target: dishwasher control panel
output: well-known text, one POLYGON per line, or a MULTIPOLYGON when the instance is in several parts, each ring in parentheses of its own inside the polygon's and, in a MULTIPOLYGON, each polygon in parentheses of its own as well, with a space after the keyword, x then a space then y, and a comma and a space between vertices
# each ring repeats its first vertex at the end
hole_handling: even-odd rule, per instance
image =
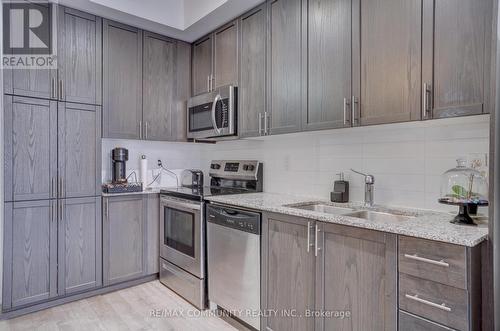
POLYGON ((258 235, 260 235, 261 229, 261 215, 258 213, 251 212, 230 207, 215 205, 208 205, 206 209, 206 218, 208 222, 238 230, 258 235))

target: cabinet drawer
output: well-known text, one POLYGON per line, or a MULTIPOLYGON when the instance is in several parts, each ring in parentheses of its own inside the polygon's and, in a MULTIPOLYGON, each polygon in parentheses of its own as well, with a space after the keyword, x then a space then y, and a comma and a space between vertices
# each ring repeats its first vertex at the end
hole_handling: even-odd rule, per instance
POLYGON ((403 274, 400 274, 399 281, 399 308, 406 311, 453 328, 460 330, 467 330, 468 321, 467 296, 467 291, 435 282, 426 280, 403 274))
POLYGON ((454 331, 454 329, 449 328, 433 322, 411 314, 399 310, 399 326, 398 330, 401 331, 454 331))
POLYGON ((403 273, 434 281, 463 289, 467 289, 466 273, 466 248, 461 246, 437 242, 426 240, 399 236, 399 271, 403 273))

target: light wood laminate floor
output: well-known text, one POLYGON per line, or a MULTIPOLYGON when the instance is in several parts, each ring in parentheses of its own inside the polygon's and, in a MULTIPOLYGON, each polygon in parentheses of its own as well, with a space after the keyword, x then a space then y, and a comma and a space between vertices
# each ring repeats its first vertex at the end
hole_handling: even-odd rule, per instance
POLYGON ((102 330, 111 331, 115 330, 124 331, 129 330, 200 331, 232 331, 237 330, 221 319, 215 316, 188 317, 189 314, 196 314, 197 310, 158 281, 153 281, 144 284, 110 293, 85 299, 4 321, 0 321, 0 331, 13 330, 82 330, 87 331, 102 330), (184 311, 183 316, 165 316, 164 312, 177 312, 184 311), (157 317, 151 316, 152 310, 157 310, 162 316, 157 317))

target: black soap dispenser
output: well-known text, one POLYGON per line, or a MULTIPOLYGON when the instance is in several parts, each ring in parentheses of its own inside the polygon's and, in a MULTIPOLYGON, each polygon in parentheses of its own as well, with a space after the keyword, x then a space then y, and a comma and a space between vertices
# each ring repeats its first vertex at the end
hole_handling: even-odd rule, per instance
POLYGON ((332 193, 331 191, 331 200, 332 202, 341 203, 345 203, 349 202, 349 182, 344 180, 344 173, 342 172, 336 175, 338 175, 339 176, 339 180, 335 181, 334 184, 334 189, 332 193))

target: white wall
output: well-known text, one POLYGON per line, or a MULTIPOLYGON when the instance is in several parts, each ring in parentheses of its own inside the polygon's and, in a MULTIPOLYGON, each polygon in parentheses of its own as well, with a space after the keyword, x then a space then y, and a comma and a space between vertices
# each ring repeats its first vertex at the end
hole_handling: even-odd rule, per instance
POLYGON ((489 115, 480 116, 377 126, 324 131, 267 137, 263 139, 220 142, 205 149, 205 166, 212 159, 258 159, 264 163, 264 188, 265 192, 289 193, 329 199, 337 173, 343 171, 350 182, 351 192, 351 201, 362 201, 364 197, 364 180, 362 176, 351 173, 349 169, 353 168, 375 175, 375 203, 439 210, 449 210, 449 207, 438 204, 441 173, 456 165, 455 160, 459 157, 484 157, 489 149, 489 115))
MULTIPOLYGON (((3 262, 2 263, 3 255, 3 235, 4 213, 3 200, 4 202, 4 187, 3 180, 4 176, 3 173, 4 169, 3 165, 0 169, 0 234, 0 293, 2 293, 2 288, 3 262)), ((3 147, 4 146, 3 139, 4 135, 3 131, 3 104, 3 93, 0 93, 0 109, 2 109, 0 113, 0 164, 4 165, 3 154, 4 156, 3 147)), ((3 23, 0 18, 0 58, 2 58, 3 52, 3 23)), ((0 91, 3 91, 3 74, 0 74, 0 91)), ((4 7, 0 5, 0 17, 3 18, 3 13, 2 9, 4 7)), ((0 307, 2 302, 2 298, 0 295, 0 307)))

